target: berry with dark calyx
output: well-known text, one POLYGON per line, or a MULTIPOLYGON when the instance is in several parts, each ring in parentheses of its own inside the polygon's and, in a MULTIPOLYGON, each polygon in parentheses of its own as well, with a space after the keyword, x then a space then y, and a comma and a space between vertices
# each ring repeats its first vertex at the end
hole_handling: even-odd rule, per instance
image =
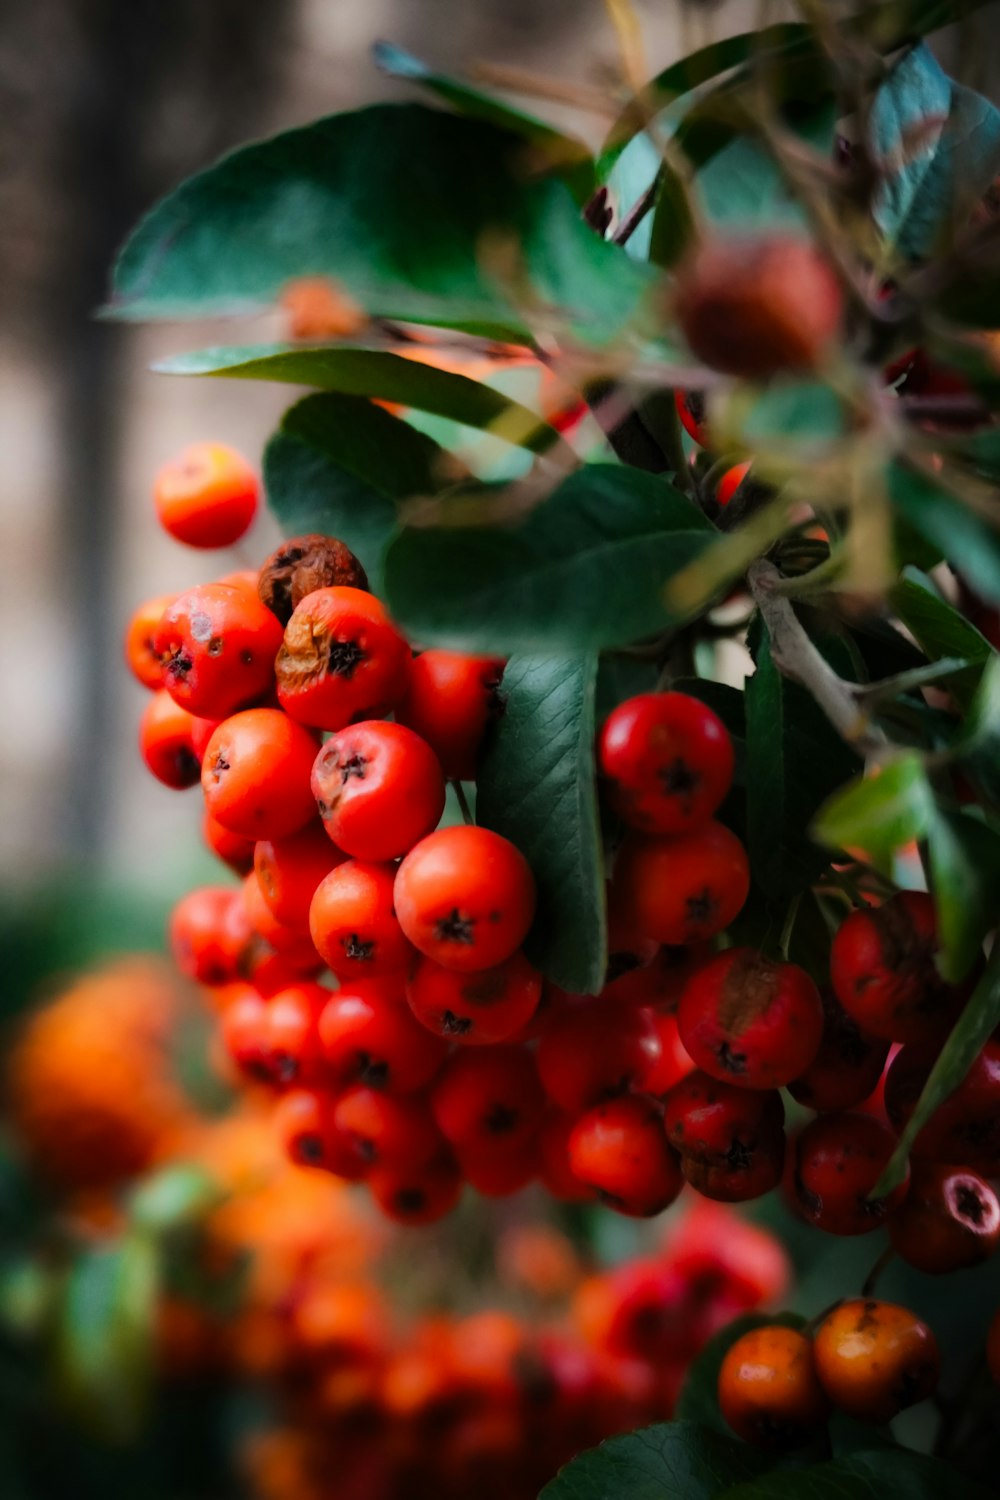
POLYGON ((601 1102, 632 1090, 652 1093, 662 1055, 662 1042, 652 1014, 641 1007, 623 1007, 612 1001, 585 999, 569 1004, 545 1031, 535 1055, 539 1077, 551 1101, 569 1114, 577 1114, 601 1102))
POLYGON ((667 1143, 660 1112, 651 1102, 638 1096, 625 1096, 600 1104, 578 1117, 569 1138, 569 1163, 574 1176, 594 1189, 603 1202, 617 1211, 632 1217, 651 1217, 663 1211, 677 1196, 684 1182, 679 1161, 667 1143))
POLYGON ((219 720, 251 704, 273 688, 276 655, 281 644, 281 626, 256 598, 246 590, 228 583, 201 584, 177 596, 164 612, 153 636, 153 648, 163 664, 163 684, 180 705, 199 717, 219 720))
POLYGON ((345 860, 345 855, 332 844, 318 820, 283 838, 259 840, 254 847, 253 863, 262 896, 276 919, 288 926, 308 928, 311 901, 321 880, 345 860))
POLYGON ((946 1274, 979 1264, 992 1256, 1000 1244, 1000 1201, 989 1183, 969 1168, 917 1161, 913 1165, 910 1187, 905 1203, 889 1218, 888 1227, 891 1245, 907 1263, 928 1274, 946 1274))
POLYGON ((368 1166, 358 1158, 349 1142, 337 1132, 333 1120, 333 1100, 325 1091, 300 1088, 284 1093, 275 1110, 275 1128, 290 1159, 298 1165, 323 1169, 349 1181, 359 1181, 367 1174, 368 1166))
POLYGON ((408 644, 390 621, 384 607, 371 594, 355 588, 338 586, 319 589, 301 599, 288 621, 275 663, 279 702, 288 714, 299 722, 322 729, 339 730, 358 718, 374 718, 391 710, 405 693, 411 659, 408 644))
MULTIPOLYGON (((914 1158, 969 1165, 993 1177, 1000 1169, 1000 1040, 991 1038, 977 1055, 960 1084, 945 1098, 915 1137, 910 1149, 914 1158)), ((929 1044, 921 1047, 904 1046, 892 1061, 886 1074, 885 1104, 889 1120, 897 1132, 906 1126, 935 1064, 939 1049, 929 1044)))
POLYGON ((406 1094, 423 1088, 435 1077, 447 1055, 448 1047, 417 1024, 402 1001, 402 976, 396 979, 345 982, 327 1001, 318 1019, 319 1036, 331 1082, 341 1090, 356 1083, 391 1093, 406 1094))
POLYGON ((746 853, 739 839, 719 822, 710 821, 691 832, 673 837, 629 834, 619 851, 613 877, 616 899, 632 910, 637 930, 662 944, 677 946, 702 943, 727 927, 741 911, 749 891, 749 868, 746 853))
POLYGON ((423 1027, 438 1036, 465 1045, 488 1045, 507 1040, 527 1026, 537 1009, 542 989, 542 977, 518 951, 497 967, 461 974, 421 957, 413 970, 406 985, 406 998, 413 1014, 423 1027))
POLYGON ((319 883, 310 906, 310 932, 315 946, 334 974, 343 982, 361 979, 373 979, 405 971, 412 957, 412 949, 399 924, 394 904, 394 868, 390 865, 349 860, 339 865, 319 883))
POLYGON ((695 1070, 677 1084, 663 1099, 665 1132, 671 1145, 680 1155, 686 1180, 705 1196, 721 1201, 749 1201, 776 1187, 780 1183, 784 1161, 784 1109, 779 1092, 741 1089, 695 1070))
POLYGON ((907 1309, 890 1303, 860 1298, 841 1303, 824 1318, 814 1336, 814 1357, 819 1382, 836 1408, 862 1421, 885 1424, 906 1408, 930 1396, 936 1388, 940 1371, 940 1358, 935 1338, 930 1328, 907 1309))
POLYGON ((302 983, 276 993, 267 1001, 262 1052, 264 1068, 278 1087, 318 1085, 323 1081, 325 1070, 318 1028, 318 1018, 331 992, 316 983, 302 983))
POLYGON ((806 1070, 788 1084, 789 1092, 798 1103, 821 1113, 853 1108, 869 1098, 879 1084, 890 1046, 889 1042, 864 1032, 853 1018, 828 991, 820 990, 824 1013, 823 1035, 818 1052, 806 1070))
POLYGON ((740 947, 719 954, 693 976, 686 987, 677 1013, 681 1041, 697 1066, 714 1077, 748 1088, 770 1089, 783 1086, 802 1073, 816 1056, 823 1032, 823 1010, 819 992, 805 971, 794 965, 773 961, 750 949, 740 947))
POLYGON ((694 1064, 680 1039, 676 1016, 668 1011, 659 1011, 651 1007, 643 1007, 644 1013, 650 1018, 660 1040, 660 1056, 657 1062, 644 1070, 641 1091, 661 1099, 683 1079, 694 1071, 694 1064))
POLYGON ((221 443, 199 443, 186 448, 177 459, 163 466, 157 474, 154 489, 154 501, 161 524, 171 536, 191 547, 209 549, 230 546, 244 535, 253 521, 258 504, 259 482, 255 472, 238 452, 221 443))
POLYGON ((774 1324, 751 1330, 736 1340, 726 1352, 718 1378, 719 1409, 733 1431, 743 1440, 765 1448, 792 1448, 808 1442, 826 1422, 831 1406, 817 1376, 811 1340, 803 1331, 774 1324))
POLYGON ((147 600, 135 610, 126 628, 124 647, 125 660, 135 678, 144 686, 154 690, 162 687, 163 670, 161 661, 154 647, 155 631, 166 609, 173 603, 177 595, 169 594, 147 600))
POLYGON ((828 1233, 849 1236, 867 1233, 879 1227, 905 1200, 909 1185, 909 1173, 887 1196, 874 1199, 871 1195, 897 1145, 891 1131, 871 1116, 857 1113, 821 1115, 811 1122, 793 1139, 787 1183, 794 1205, 804 1219, 828 1233))
POLYGON ((327 835, 341 849, 356 858, 377 861, 399 858, 436 827, 445 805, 445 781, 438 759, 428 744, 410 729, 395 723, 373 720, 351 725, 331 735, 319 750, 312 772, 311 785, 327 835))
POLYGON ((222 721, 211 736, 203 758, 201 776, 206 808, 217 821, 233 832, 252 839, 284 839, 315 819, 315 806, 308 781, 317 745, 311 733, 276 709, 260 708, 243 711, 222 721))
POLYGON ((360 562, 346 545, 337 539, 320 534, 307 534, 284 541, 267 559, 258 574, 257 589, 261 601, 285 627, 300 600, 318 589, 330 587, 346 587, 366 591, 369 587, 368 578, 360 562))
POLYGON ((864 1030, 877 1037, 904 1043, 940 1042, 950 1029, 969 995, 970 985, 949 985, 937 971, 935 960, 939 945, 933 899, 924 892, 908 891, 898 893, 880 907, 857 910, 842 923, 831 946, 831 981, 838 1000, 864 1030))
POLYGON ((712 369, 749 380, 764 380, 780 372, 814 370, 836 338, 842 317, 843 293, 832 268, 815 247, 800 237, 778 233, 766 236, 719 239, 699 245, 679 269, 673 285, 672 305, 683 333, 694 355, 712 369))
POLYGON ((357 1084, 340 1095, 332 1107, 333 1127, 349 1142, 358 1161, 370 1167, 377 1165, 407 1170, 424 1168, 441 1155, 443 1144, 425 1097, 421 1095, 395 1096, 357 1084))
POLYGON ((726 796, 733 778, 734 756, 731 739, 720 719, 701 701, 680 692, 641 694, 620 704, 607 719, 599 736, 598 759, 612 806, 629 825, 647 833, 674 834, 686 832, 705 824, 726 796))
POLYGON ((521 946, 535 914, 535 881, 525 858, 510 841, 483 827, 460 825, 438 830, 424 838, 404 857, 396 875, 394 898, 399 921, 407 937, 420 952, 447 968, 465 972, 495 967, 511 956, 521 946))
POLYGON ((252 986, 246 986, 237 996, 228 1002, 221 1016, 220 1033, 224 1051, 237 1070, 250 1082, 269 1085, 274 1083, 267 1047, 268 1006, 265 1000, 252 986))
POLYGON ((543 1118, 545 1102, 530 1054, 517 1046, 498 1046, 489 1048, 460 1050, 449 1059, 432 1089, 432 1107, 437 1124, 450 1144, 464 1155, 503 1155, 534 1138, 543 1118))
POLYGON ((367 1184, 373 1198, 383 1212, 396 1222, 414 1226, 434 1223, 447 1215, 457 1206, 462 1192, 462 1176, 458 1167, 446 1153, 424 1165, 403 1167, 379 1165, 369 1172, 367 1184))
POLYGON ((197 784, 201 775, 201 766, 192 737, 193 716, 174 701, 166 690, 160 688, 149 700, 142 716, 139 735, 140 753, 147 768, 158 781, 174 790, 182 790, 197 784))
POLYGON ((412 660, 406 694, 396 707, 396 719, 425 739, 439 759, 445 775, 448 779, 473 780, 476 774, 479 752, 489 724, 503 711, 498 691, 505 666, 504 658, 474 656, 443 650, 425 650, 412 660))

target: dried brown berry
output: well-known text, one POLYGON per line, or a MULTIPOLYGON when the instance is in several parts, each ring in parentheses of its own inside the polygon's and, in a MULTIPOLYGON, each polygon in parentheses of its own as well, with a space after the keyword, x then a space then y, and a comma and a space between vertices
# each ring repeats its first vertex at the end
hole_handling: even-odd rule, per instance
POLYGON ((295 607, 306 595, 320 588, 332 586, 345 586, 365 590, 369 588, 367 576, 360 562, 344 543, 335 538, 319 534, 308 534, 287 540, 266 561, 260 571, 258 589, 261 600, 283 624, 287 624, 295 607))

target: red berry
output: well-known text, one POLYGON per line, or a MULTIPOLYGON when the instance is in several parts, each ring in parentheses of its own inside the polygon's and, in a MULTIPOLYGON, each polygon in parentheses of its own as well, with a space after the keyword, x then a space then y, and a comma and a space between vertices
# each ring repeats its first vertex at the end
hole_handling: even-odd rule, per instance
POLYGON ((465 1153, 458 1151, 459 1166, 466 1181, 482 1196, 490 1198, 504 1198, 523 1190, 538 1174, 539 1167, 537 1145, 533 1138, 506 1149, 495 1150, 484 1156, 474 1149, 465 1153))
POLYGON ((467 973, 446 969, 426 958, 419 959, 407 983, 406 997, 413 1014, 422 1025, 438 1036, 469 1045, 493 1044, 508 1039, 526 1027, 537 1009, 542 989, 542 979, 519 951, 494 968, 467 973))
POLYGON ((829 1233, 847 1236, 862 1234, 877 1229, 906 1198, 910 1175, 886 1196, 875 1200, 870 1196, 897 1144, 891 1132, 869 1115, 845 1113, 820 1116, 807 1125, 793 1142, 790 1187, 796 1208, 811 1223, 829 1233))
POLYGON ((393 1093, 406 1094, 424 1087, 436 1076, 447 1054, 447 1046, 417 1024, 402 1001, 401 979, 346 982, 327 1002, 319 1018, 319 1034, 327 1065, 335 1086, 342 1089, 356 1083, 393 1093))
POLYGON ((149 771, 163 784, 175 790, 182 790, 197 784, 201 774, 200 761, 193 744, 192 735, 193 716, 174 701, 166 690, 159 688, 148 701, 141 720, 139 738, 140 753, 149 771))
POLYGON ((478 754, 489 722, 500 710, 497 692, 505 665, 502 658, 471 656, 444 650, 426 650, 412 660, 406 694, 395 710, 398 721, 416 732, 431 746, 448 779, 473 780, 476 774, 478 754))
POLYGON ((124 644, 125 661, 135 677, 143 686, 154 690, 162 687, 163 674, 161 661, 154 648, 154 638, 156 629, 166 608, 172 604, 177 595, 170 594, 156 597, 146 601, 137 608, 127 625, 124 644))
POLYGON ((438 759, 426 741, 402 725, 380 721, 366 721, 338 731, 322 745, 313 767, 311 784, 328 837, 352 857, 373 861, 391 860, 405 854, 437 825, 445 804, 445 782, 438 759))
POLYGON ((569 1155, 569 1141, 576 1122, 576 1116, 553 1111, 544 1120, 537 1139, 539 1159, 539 1176, 547 1191, 560 1202, 586 1202, 594 1198, 594 1191, 589 1185, 581 1182, 572 1171, 569 1155))
POLYGON ((240 891, 231 887, 201 887, 188 892, 174 907, 169 924, 169 940, 174 961, 185 976, 207 985, 221 985, 237 977, 245 935, 234 930, 229 921, 235 905, 241 907, 240 891))
POLYGON ((315 817, 315 808, 308 782, 316 747, 312 734, 276 709, 260 708, 245 711, 224 720, 211 735, 202 763, 202 785, 206 806, 213 817, 231 831, 253 839, 282 839, 300 830, 315 817))
POLYGON ((290 927, 308 928, 310 906, 317 887, 323 878, 345 860, 345 856, 331 844, 319 823, 311 822, 300 830, 280 839, 265 839, 257 842, 254 850, 253 861, 262 896, 276 919, 290 927))
POLYGON ((449 1059, 432 1090, 432 1106, 437 1124, 448 1141, 465 1155, 503 1155, 535 1137, 544 1113, 544 1096, 530 1055, 516 1046, 499 1046, 492 1048, 459 1051, 449 1059))
POLYGON ((934 960, 939 948, 934 904, 930 896, 920 892, 900 892, 880 907, 857 910, 842 923, 831 948, 831 979, 836 996, 861 1027, 874 1036, 905 1043, 938 1042, 948 1033, 969 994, 969 987, 952 986, 941 979, 934 960))
POLYGON ((599 1105, 580 1116, 572 1130, 569 1143, 570 1165, 575 1176, 595 1189, 603 1201, 621 1213, 637 1217, 650 1217, 663 1211, 677 1196, 683 1184, 679 1161, 667 1144, 660 1113, 648 1100, 632 1096, 614 1099, 599 1105))
POLYGON ((410 666, 410 647, 389 620, 384 608, 373 595, 356 588, 337 586, 318 589, 302 598, 288 621, 275 665, 279 699, 284 709, 300 723, 336 731, 358 718, 373 718, 392 709, 405 692, 410 666))
POLYGON ((275 657, 281 643, 281 627, 272 614, 247 589, 221 583, 199 585, 178 596, 164 612, 153 636, 153 646, 163 665, 163 683, 175 700, 191 713, 208 719, 221 719, 254 702, 273 686, 275 657))
POLYGON ((823 1030, 823 1009, 818 990, 806 973, 795 965, 771 961, 752 949, 730 949, 713 959, 690 980, 681 999, 678 1020, 681 1041, 697 1066, 714 1077, 748 1088, 768 1089, 785 1085, 804 1071, 818 1052, 823 1030))
POLYGON ((425 1097, 412 1095, 400 1099, 358 1084, 341 1095, 334 1105, 332 1118, 335 1129, 350 1142, 358 1159, 367 1166, 381 1165, 406 1171, 424 1168, 441 1155, 443 1144, 425 1097))
POLYGON ((255 847, 254 841, 227 829, 214 818, 209 811, 205 811, 202 827, 204 841, 208 848, 224 863, 240 876, 244 876, 253 868, 255 847))
POLYGON ((715 370, 747 379, 764 379, 781 372, 814 368, 838 333, 843 305, 842 289, 829 264, 810 243, 786 233, 702 243, 677 273, 673 289, 673 308, 689 346, 697 358, 715 370))
POLYGON ((275 1112, 275 1127, 289 1157, 298 1165, 322 1168, 350 1181, 358 1181, 366 1175, 367 1167, 358 1157, 349 1142, 337 1132, 333 1120, 333 1100, 323 1091, 295 1089, 282 1096, 275 1112))
POLYGON ((830 993, 821 991, 824 1014, 823 1035, 818 1052, 808 1067, 788 1085, 789 1091, 797 1102, 816 1111, 827 1112, 854 1108, 870 1097, 879 1084, 889 1049, 889 1042, 865 1033, 830 993))
POLYGON ((651 1012, 641 1007, 624 1007, 605 1000, 585 1000, 566 1007, 542 1035, 536 1058, 539 1077, 550 1099, 563 1110, 574 1115, 605 1100, 630 1090, 651 1091, 662 1059, 662 1042, 651 1012))
POLYGON ((170 535, 189 546, 208 549, 229 546, 243 536, 252 522, 257 508, 259 484, 253 469, 235 450, 222 444, 205 442, 188 447, 174 460, 159 469, 154 486, 154 500, 161 524, 170 535))
POLYGON ((928 1274, 946 1274, 981 1263, 993 1255, 1000 1244, 1000 1202, 991 1185, 969 1168, 915 1161, 907 1200, 888 1220, 890 1242, 897 1253, 913 1267, 928 1274))
POLYGON ((778 1186, 784 1162, 784 1108, 778 1091, 747 1090, 694 1071, 674 1087, 664 1099, 664 1124, 670 1145, 681 1155, 685 1178, 705 1196, 722 1201, 749 1201, 778 1186))
POLYGON ((240 1073, 253 1082, 270 1084, 273 1080, 271 1061, 268 1055, 268 1004, 256 990, 249 986, 227 1005, 222 1015, 220 1025, 221 1040, 226 1053, 240 1073))
POLYGON ((688 832, 706 823, 728 792, 733 777, 734 757, 730 736, 719 718, 697 699, 679 692, 641 694, 619 705, 609 716, 600 734, 598 752, 600 770, 607 779, 610 802, 626 823, 646 833, 675 834, 688 832))
POLYGON ((645 1012, 649 1017, 658 1035, 660 1042, 660 1058, 643 1075, 641 1091, 661 1099, 671 1089, 694 1070, 694 1063, 681 1042, 676 1016, 667 1011, 656 1011, 646 1006, 645 1012))
POLYGON ((731 501, 749 473, 751 468, 750 460, 736 465, 726 471, 719 481, 716 491, 716 499, 719 506, 725 508, 731 501))
MULTIPOLYGON (((1000 1166, 1000 1040, 990 1039, 978 1054, 959 1086, 943 1101, 917 1135, 910 1150, 913 1157, 936 1161, 957 1162, 981 1169, 991 1176, 1000 1166)), ((885 1105, 891 1125, 899 1132, 907 1124, 937 1059, 938 1047, 930 1043, 921 1047, 903 1046, 891 1063, 886 1076, 885 1105)))
POLYGON ((613 875, 617 898, 633 911, 638 931, 661 943, 679 946, 703 942, 728 926, 742 909, 749 891, 749 869, 745 851, 738 838, 720 823, 710 821, 692 832, 674 837, 645 837, 630 833, 620 850, 613 875))
POLYGON ((682 425, 691 438, 702 447, 708 446, 708 435, 704 424, 705 418, 705 400, 703 392, 678 390, 673 393, 677 413, 682 425))
POLYGON ((324 1075, 323 1056, 319 1038, 318 1023, 319 1016, 330 995, 330 991, 315 983, 302 983, 276 993, 268 1001, 264 1031, 263 1062, 268 1074, 278 1086, 284 1088, 293 1084, 309 1086, 320 1083, 324 1075))
POLYGON ((398 1222, 410 1225, 425 1225, 438 1221, 452 1211, 461 1197, 462 1177, 459 1168, 446 1154, 425 1165, 413 1167, 377 1166, 369 1173, 368 1186, 373 1198, 388 1217, 398 1222))
POLYGON ((496 967, 520 947, 532 922, 535 908, 535 885, 529 866, 515 846, 499 835, 481 827, 461 825, 438 830, 425 838, 404 857, 396 876, 395 903, 401 927, 416 948, 442 966, 464 972, 496 967))
POLYGON ((310 908, 310 930, 315 946, 332 971, 343 981, 378 978, 404 970, 412 957, 412 950, 398 921, 394 905, 394 869, 391 865, 371 864, 349 859, 338 866, 325 877, 316 890, 310 908))

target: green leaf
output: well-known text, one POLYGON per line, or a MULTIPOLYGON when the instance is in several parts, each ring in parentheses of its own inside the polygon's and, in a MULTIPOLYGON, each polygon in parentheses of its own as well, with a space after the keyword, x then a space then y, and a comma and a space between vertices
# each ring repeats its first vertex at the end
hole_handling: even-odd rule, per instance
POLYGON ((934 181, 939 147, 952 103, 952 83, 926 45, 920 44, 901 56, 876 94, 869 125, 873 154, 884 166, 874 208, 875 222, 890 243, 896 243, 903 255, 916 258, 928 252, 934 244, 944 211, 951 205, 950 185, 934 181), (941 202, 942 186, 947 196, 941 202))
POLYGON ((978 686, 970 701, 960 736, 952 746, 961 764, 995 802, 1000 802, 1000 658, 994 652, 988 661, 978 686))
MULTIPOLYGON (((808 219, 800 200, 795 194, 774 156, 763 143, 747 135, 740 135, 710 159, 696 177, 698 195, 704 212, 710 223, 734 232, 782 226, 807 226, 808 219)), ((836 111, 831 101, 812 109, 794 121, 792 132, 800 142, 827 157, 832 155, 835 131, 836 111)))
POLYGON ((1000 603, 1000 531, 970 509, 931 476, 916 472, 900 461, 894 461, 889 468, 887 478, 889 496, 892 504, 964 576, 972 588, 987 602, 1000 603))
POLYGON ((934 796, 919 754, 906 753, 887 763, 876 774, 857 779, 833 795, 822 808, 813 825, 814 836, 834 849, 861 849, 877 864, 885 868, 895 851, 908 843, 925 837, 936 812, 934 796))
POLYGON ((129 1211, 132 1224, 151 1234, 164 1234, 197 1222, 219 1202, 221 1194, 217 1181, 197 1164, 175 1163, 142 1180, 130 1197, 129 1211))
POLYGON ((678 622, 664 600, 668 580, 709 545, 718 534, 697 508, 664 479, 623 466, 588 464, 567 478, 516 523, 492 528, 477 523, 477 499, 467 499, 471 524, 435 528, 411 526, 390 544, 385 573, 390 609, 416 640, 468 650, 536 651, 610 647, 628 643, 678 622))
POLYGON ((449 418, 470 427, 490 430, 493 435, 534 452, 553 451, 576 463, 574 451, 533 411, 477 380, 388 352, 345 346, 315 347, 280 345, 213 348, 171 357, 153 366, 161 373, 269 380, 392 402, 449 418))
POLYGON ((608 958, 602 849, 594 765, 596 655, 582 653, 563 656, 515 656, 507 664, 501 690, 504 710, 482 760, 477 785, 477 820, 513 841, 529 861, 538 884, 538 907, 535 922, 524 947, 528 957, 551 981, 574 993, 595 993, 602 987, 608 958))
POLYGON ((420 105, 383 104, 330 117, 235 151, 182 185, 153 209, 125 244, 116 266, 109 316, 132 319, 200 317, 250 312, 273 303, 291 279, 327 274, 371 315, 461 328, 524 341, 530 337, 523 313, 525 284, 580 338, 595 343, 618 337, 651 283, 650 272, 592 232, 564 182, 526 179, 523 138, 482 120, 471 120, 420 105))
POLYGON ((132 1235, 116 1245, 84 1250, 68 1273, 54 1329, 52 1376, 61 1401, 75 1419, 105 1440, 126 1441, 137 1435, 147 1410, 152 1372, 154 1325, 159 1275, 156 1245, 143 1235, 132 1235))
POLYGON ((967 1476, 941 1460, 900 1448, 881 1447, 877 1449, 853 1452, 829 1462, 789 1470, 773 1469, 757 1479, 718 1492, 718 1500, 882 1500, 891 1495, 903 1500, 953 1500, 957 1493, 972 1500, 985 1500, 992 1492, 969 1480, 967 1476))
POLYGON ((931 887, 935 902, 941 946, 940 969, 946 980, 957 982, 965 978, 982 949, 983 940, 996 924, 1000 910, 1000 834, 973 816, 939 810, 930 823, 927 835, 931 887))
POLYGON ((676 1416, 683 1421, 695 1423, 720 1435, 731 1436, 731 1431, 719 1409, 717 1394, 718 1381, 723 1361, 731 1346, 746 1333, 763 1326, 777 1324, 794 1328, 800 1328, 806 1320, 794 1313, 747 1313, 733 1320, 711 1338, 690 1366, 677 1403, 676 1416))
POLYGON ((1000 944, 996 944, 990 956, 983 975, 941 1050, 912 1114, 901 1135, 896 1150, 872 1192, 872 1197, 881 1197, 892 1191, 903 1179, 910 1150, 915 1137, 934 1113, 962 1082, 979 1052, 1000 1020, 1000 944))
POLYGON ((264 452, 264 478, 268 501, 286 537, 315 531, 340 538, 354 551, 366 569, 374 592, 381 592, 382 553, 397 524, 397 502, 412 496, 429 495, 439 488, 445 473, 445 457, 438 445, 405 422, 364 398, 334 394, 308 396, 289 410, 264 452))
POLYGON ((538 1500, 708 1500, 723 1493, 725 1488, 760 1473, 770 1461, 760 1451, 691 1422, 673 1421, 611 1438, 574 1458, 541 1492, 538 1500))
POLYGON ((373 47, 373 56, 377 66, 389 76, 417 84, 442 99, 464 116, 489 122, 522 137, 541 153, 546 164, 556 170, 570 182, 581 202, 592 192, 595 184, 594 162, 584 143, 557 130, 549 124, 464 82, 439 73, 418 58, 392 43, 378 40, 373 47))
POLYGON ((812 824, 819 808, 844 781, 856 774, 860 764, 858 757, 831 729, 828 721, 807 691, 783 676, 774 665, 767 637, 762 640, 755 672, 746 684, 748 850, 755 883, 771 898, 784 901, 811 885, 829 862, 829 851, 815 841, 812 824))
POLYGON ((940 596, 930 579, 914 568, 905 568, 901 579, 892 589, 889 596, 891 607, 930 659, 961 658, 972 665, 952 678, 951 689, 960 705, 967 707, 972 701, 984 666, 994 655, 991 645, 962 614, 940 596))

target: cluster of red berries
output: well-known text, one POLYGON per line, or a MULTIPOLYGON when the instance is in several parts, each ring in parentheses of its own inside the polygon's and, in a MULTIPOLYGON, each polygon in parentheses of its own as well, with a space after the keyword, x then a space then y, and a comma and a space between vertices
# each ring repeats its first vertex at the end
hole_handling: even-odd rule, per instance
POLYGON ((279 1377, 285 1425, 251 1454, 251 1476, 262 1500, 294 1500, 423 1494, 467 1496, 469 1489, 502 1500, 535 1493, 575 1454, 607 1436, 670 1417, 687 1367, 714 1332, 742 1311, 775 1304, 787 1286, 788 1262, 774 1237, 707 1203, 690 1209, 648 1257, 586 1274, 577 1261, 569 1270, 570 1320, 555 1317, 548 1300, 526 1284, 519 1287, 520 1316, 495 1305, 461 1317, 442 1312, 407 1324, 385 1294, 369 1282, 338 1282, 305 1273, 287 1307, 284 1364, 279 1377))

